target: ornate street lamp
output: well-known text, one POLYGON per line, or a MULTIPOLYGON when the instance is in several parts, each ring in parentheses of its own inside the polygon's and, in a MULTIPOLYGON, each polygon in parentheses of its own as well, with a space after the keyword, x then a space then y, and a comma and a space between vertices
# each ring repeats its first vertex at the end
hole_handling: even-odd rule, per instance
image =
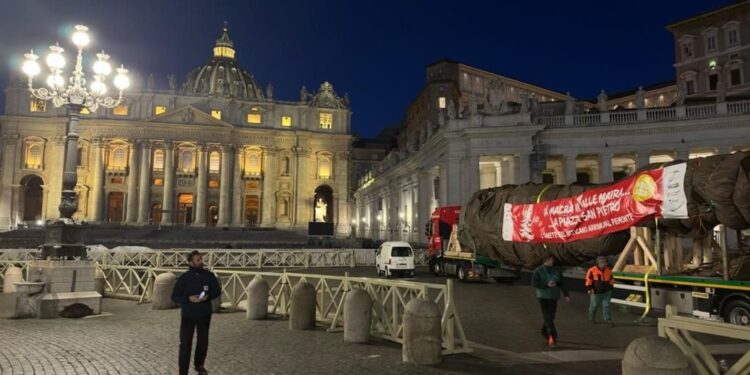
POLYGON ((87 26, 75 25, 72 40, 78 51, 74 69, 66 83, 63 70, 66 64, 63 54, 64 50, 58 44, 49 47, 50 50, 45 60, 50 72, 46 81, 47 87, 33 88, 33 78, 42 72, 36 56, 32 51, 26 54, 22 69, 28 77, 28 87, 31 95, 39 99, 51 101, 55 107, 66 106, 68 118, 61 200, 59 207, 60 218, 46 226, 46 239, 42 249, 42 256, 45 260, 50 257, 61 258, 85 257, 85 248, 83 244, 82 226, 73 220, 72 215, 79 209, 75 190, 77 179, 77 162, 78 127, 81 110, 86 109, 93 113, 100 107, 112 108, 120 104, 123 92, 129 85, 128 71, 123 67, 117 68, 113 83, 118 92, 117 98, 105 96, 107 89, 106 79, 112 72, 112 68, 108 61, 109 56, 103 52, 96 54, 97 59, 92 66, 93 80, 87 88, 83 66, 83 50, 90 42, 87 26))

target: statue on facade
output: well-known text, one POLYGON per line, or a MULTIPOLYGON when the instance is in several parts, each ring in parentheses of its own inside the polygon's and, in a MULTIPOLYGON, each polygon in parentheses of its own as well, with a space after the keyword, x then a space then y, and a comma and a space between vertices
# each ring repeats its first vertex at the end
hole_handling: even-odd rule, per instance
POLYGON ((719 79, 716 86, 716 102, 725 102, 726 98, 726 87, 723 79, 719 79))
POLYGON ((529 96, 527 92, 523 91, 522 91, 519 96, 520 96, 520 100, 521 104, 520 111, 521 113, 525 113, 529 111, 529 96))
POLYGON ((603 88, 597 98, 597 105, 599 112, 603 113, 608 111, 608 108, 607 103, 608 97, 603 88))
POLYGON ((645 107, 645 91, 644 91, 642 86, 641 85, 635 95, 636 107, 638 109, 644 109, 645 107))
POLYGON ((176 79, 174 74, 170 74, 165 78, 167 78, 169 90, 174 91, 176 90, 176 79))
POLYGON ((683 106, 686 98, 686 82, 683 80, 679 80, 677 84, 676 102, 677 106, 683 106))
POLYGON ((310 95, 307 90, 306 88, 307 87, 303 85, 300 91, 300 102, 305 102, 309 99, 308 98, 310 95))
POLYGON ((349 93, 345 93, 343 97, 343 101, 346 107, 349 108, 350 106, 350 100, 348 94, 349 93))
POLYGON ((565 113, 566 115, 570 115, 574 114, 575 105, 575 101, 573 97, 571 96, 569 92, 566 93, 565 106, 565 113))
POLYGON ((532 114, 537 115, 539 112, 539 102, 538 98, 535 93, 531 93, 529 97, 529 110, 532 114))
POLYGON ((269 83, 266 88, 266 98, 270 100, 273 99, 273 85, 269 83))
POLYGON ((327 220, 327 203, 325 202, 324 201, 322 197, 319 197, 316 202, 315 205, 315 222, 326 222, 327 220))
POLYGON ((469 115, 474 116, 478 114, 478 104, 476 98, 472 95, 469 99, 469 115))
POLYGON ((194 118, 194 114, 192 110, 193 109, 187 108, 188 109, 184 111, 182 117, 183 122, 187 124, 189 124, 193 122, 194 118))
POLYGON ((148 78, 147 79, 147 90, 154 90, 155 86, 155 80, 153 74, 149 74, 148 78))
POLYGON ((452 99, 449 99, 447 105, 447 114, 449 119, 455 119, 456 117, 456 111, 455 104, 452 99))

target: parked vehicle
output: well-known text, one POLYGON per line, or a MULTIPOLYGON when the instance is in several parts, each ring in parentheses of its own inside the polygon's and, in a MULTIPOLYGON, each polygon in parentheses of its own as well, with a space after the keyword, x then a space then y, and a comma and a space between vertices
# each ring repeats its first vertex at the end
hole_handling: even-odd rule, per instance
POLYGON ((377 249, 376 256, 376 270, 378 275, 389 278, 395 275, 407 275, 413 278, 415 271, 414 253, 409 243, 400 241, 385 242, 377 249))

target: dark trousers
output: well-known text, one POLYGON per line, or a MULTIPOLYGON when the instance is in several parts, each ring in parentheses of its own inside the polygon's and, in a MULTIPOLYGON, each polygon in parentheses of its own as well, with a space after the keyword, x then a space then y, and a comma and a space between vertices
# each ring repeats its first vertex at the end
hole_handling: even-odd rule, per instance
POLYGON ((179 363, 179 371, 180 375, 187 375, 189 372, 189 367, 192 344, 194 331, 197 331, 197 340, 194 358, 194 364, 195 368, 203 367, 207 353, 208 345, 208 340, 211 315, 200 317, 192 317, 183 315, 181 319, 180 332, 179 363))
POLYGON ((556 340, 557 338, 557 331, 555 326, 554 321, 557 305, 558 300, 538 298, 538 300, 541 308, 544 321, 541 330, 541 334, 545 339, 549 336, 556 340))

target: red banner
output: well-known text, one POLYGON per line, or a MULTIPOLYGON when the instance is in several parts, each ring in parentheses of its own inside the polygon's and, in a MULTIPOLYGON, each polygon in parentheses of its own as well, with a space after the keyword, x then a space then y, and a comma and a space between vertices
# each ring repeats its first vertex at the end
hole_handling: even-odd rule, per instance
POLYGON ((645 171, 607 186, 590 190, 576 196, 532 204, 506 204, 504 208, 503 237, 505 241, 542 243, 560 243, 586 239, 624 230, 656 215, 660 217, 687 218, 686 200, 684 192, 684 174, 686 165, 682 163, 661 169, 645 171))

